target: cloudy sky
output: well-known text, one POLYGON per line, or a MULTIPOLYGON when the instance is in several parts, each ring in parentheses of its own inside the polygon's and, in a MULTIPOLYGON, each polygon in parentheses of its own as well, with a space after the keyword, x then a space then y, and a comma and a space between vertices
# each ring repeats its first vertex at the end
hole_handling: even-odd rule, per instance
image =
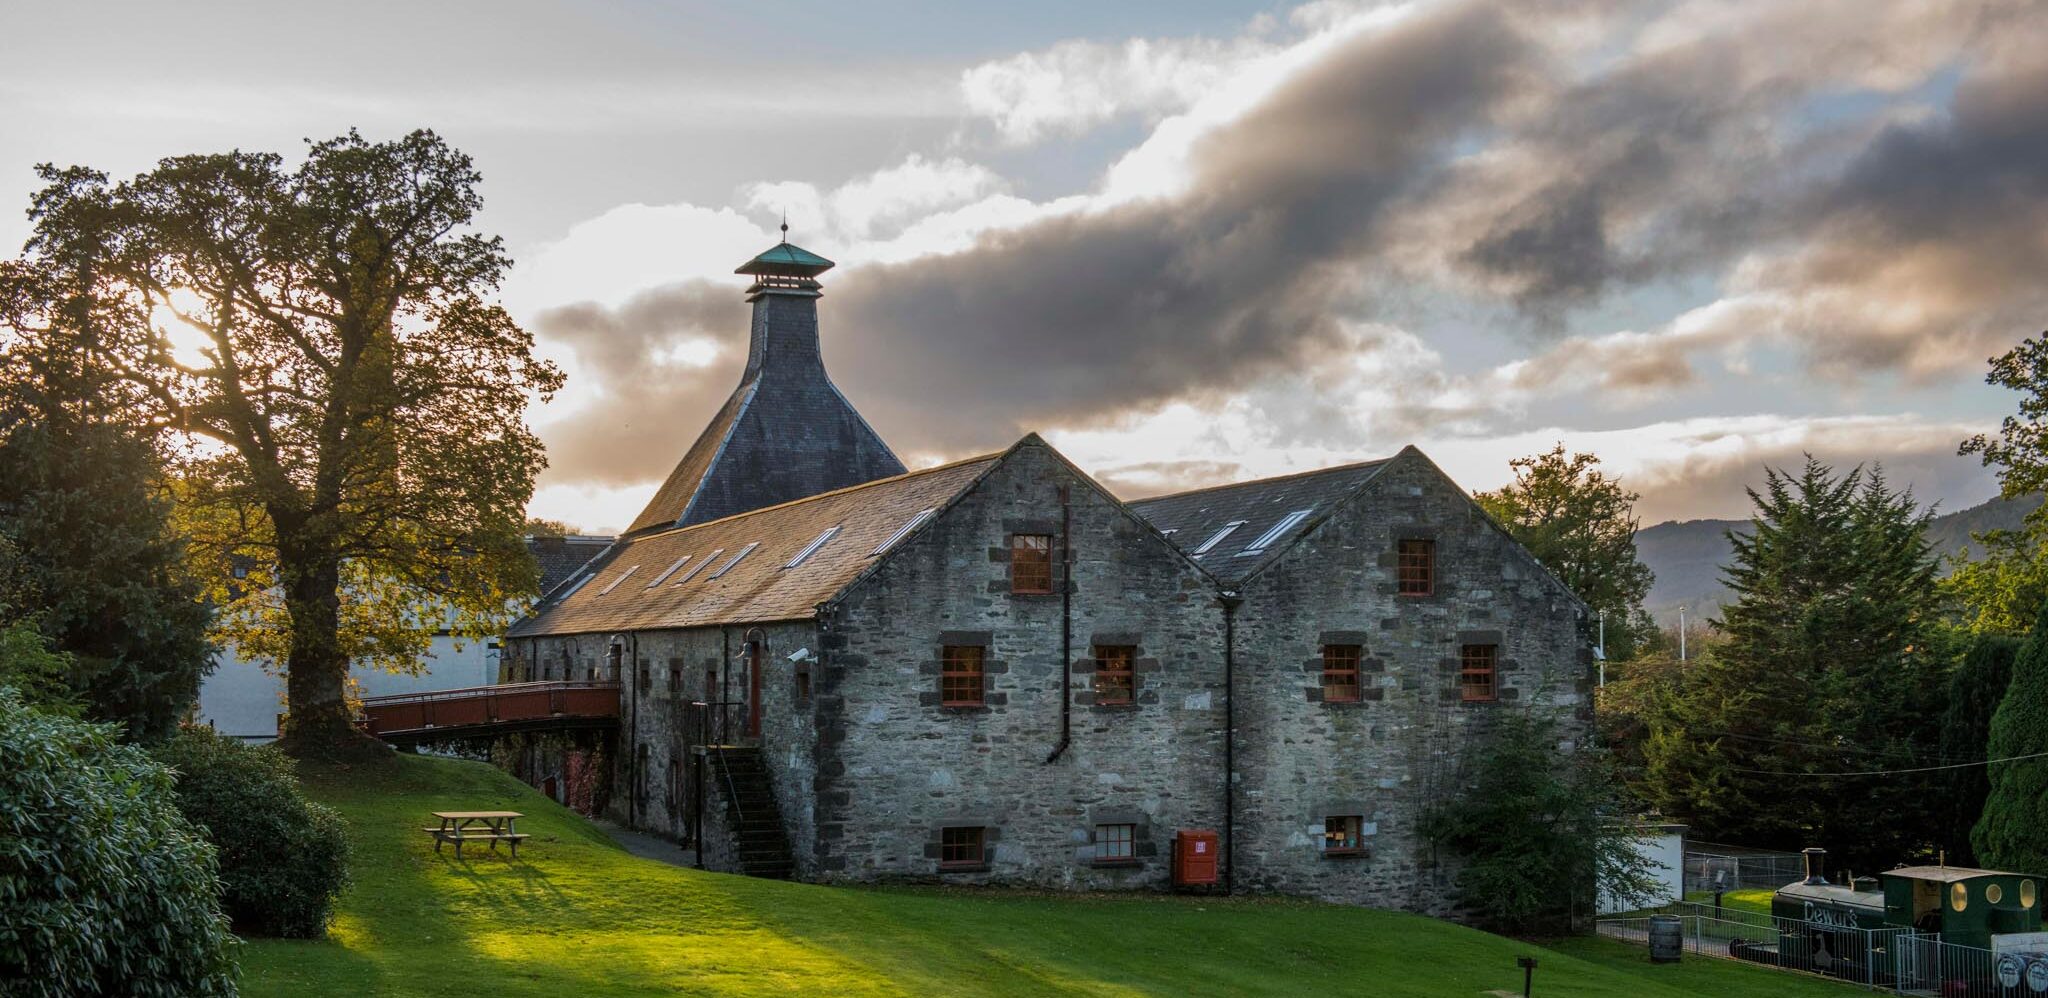
MULTIPOLYGON (((505 235, 519 263, 504 300, 571 375, 571 388, 532 415, 552 458, 532 512, 594 530, 626 524, 734 383, 744 356, 745 312, 733 267, 770 243, 786 210, 793 240, 838 261, 821 304, 827 359, 844 390, 913 467, 1001 447, 1034 429, 1127 496, 1366 459, 1415 442, 1471 488, 1499 485, 1509 458, 1563 444, 1597 453, 1643 495, 1645 520, 1742 514, 1741 485, 1807 452, 1844 464, 1878 460, 1926 500, 1961 509, 1995 488, 1955 444, 2013 409, 2015 398, 1981 384, 1987 358, 2048 325, 2048 14, 2039 0, 1355 2, 713 3, 360 2, 292 7, 208 0, 184 3, 10 5, 0 13, 0 194, 25 207, 36 162, 84 163, 124 176, 165 155, 239 148, 286 151, 355 126, 376 137, 429 125, 475 157, 485 176, 485 228, 505 235)), ((0 214, 0 242, 19 245, 27 222, 0 214)))

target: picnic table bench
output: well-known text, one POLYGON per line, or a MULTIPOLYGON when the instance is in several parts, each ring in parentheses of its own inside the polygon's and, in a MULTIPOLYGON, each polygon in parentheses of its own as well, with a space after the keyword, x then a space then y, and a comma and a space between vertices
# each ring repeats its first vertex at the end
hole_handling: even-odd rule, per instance
POLYGON ((422 827, 423 831, 434 837, 436 853, 447 843, 454 843, 458 859, 464 843, 468 841, 488 841, 493 851, 499 842, 507 843, 515 860, 519 843, 530 836, 514 832, 514 822, 525 815, 518 812, 502 811, 450 811, 432 813, 440 822, 438 826, 422 827))

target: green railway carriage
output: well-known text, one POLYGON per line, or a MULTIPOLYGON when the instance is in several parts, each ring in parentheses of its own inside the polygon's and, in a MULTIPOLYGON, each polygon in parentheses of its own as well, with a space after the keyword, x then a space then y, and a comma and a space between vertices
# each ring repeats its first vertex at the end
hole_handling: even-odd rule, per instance
POLYGON ((1821 872, 1824 849, 1806 849, 1806 878, 1774 892, 1770 913, 1781 920, 1775 944, 1745 944, 1734 953, 1741 957, 1873 981, 1885 979, 1902 969, 1869 930, 1912 929, 1922 933, 1939 933, 1942 942, 1993 950, 1995 936, 2042 931, 2041 878, 2031 875, 1964 867, 1934 866, 1901 867, 1872 877, 1856 877, 1847 886, 1831 884, 1821 872))
POLYGON ((1992 949, 1992 936, 2041 931, 2042 915, 2039 877, 1999 871, 1943 866, 1904 867, 1880 874, 1886 922, 1891 925, 1909 925, 1924 931, 1939 931, 1945 942, 1992 949))

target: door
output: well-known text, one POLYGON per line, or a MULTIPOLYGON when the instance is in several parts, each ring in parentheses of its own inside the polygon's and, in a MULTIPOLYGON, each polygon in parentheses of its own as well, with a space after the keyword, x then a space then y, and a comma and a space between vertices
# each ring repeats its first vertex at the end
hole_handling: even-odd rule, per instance
POLYGON ((748 691, 746 733, 748 737, 759 738, 761 731, 762 649, 761 642, 756 641, 748 643, 748 691))

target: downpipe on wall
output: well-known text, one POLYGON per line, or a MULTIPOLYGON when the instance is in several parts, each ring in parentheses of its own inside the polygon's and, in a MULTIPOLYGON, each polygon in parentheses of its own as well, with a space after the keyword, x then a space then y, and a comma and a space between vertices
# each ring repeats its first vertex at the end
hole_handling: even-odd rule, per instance
POLYGON ((1225 714, 1224 736, 1223 851, 1222 883, 1226 895, 1233 893, 1235 848, 1234 825, 1234 803, 1235 799, 1234 770, 1235 723, 1234 714, 1234 675, 1235 613, 1243 599, 1234 591, 1222 593, 1219 600, 1224 615, 1225 639, 1223 650, 1225 714))
POLYGON ((1069 486, 1063 484, 1058 490, 1061 513, 1061 645, 1060 736, 1058 742, 1046 759, 1045 764, 1056 762, 1069 747, 1071 739, 1071 716, 1073 692, 1071 688, 1072 646, 1072 605, 1071 500, 1069 486))

